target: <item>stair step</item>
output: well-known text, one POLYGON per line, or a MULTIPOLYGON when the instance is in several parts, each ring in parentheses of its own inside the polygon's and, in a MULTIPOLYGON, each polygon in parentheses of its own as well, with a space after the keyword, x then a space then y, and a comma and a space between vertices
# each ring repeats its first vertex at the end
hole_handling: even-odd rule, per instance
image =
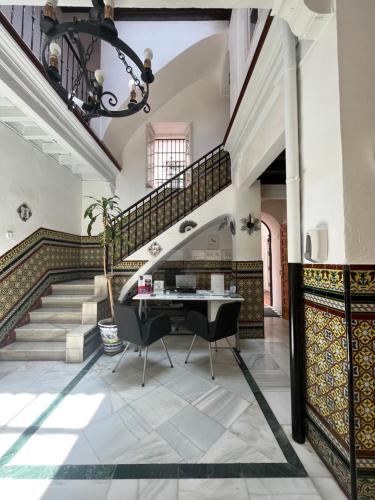
POLYGON ((47 360, 51 361, 60 360, 65 360, 66 355, 65 342, 19 342, 17 341, 0 349, 0 361, 40 361, 47 360))
POLYGON ((64 323, 69 324, 74 323, 78 324, 82 323, 82 307, 67 307, 63 308, 51 307, 44 307, 30 312, 30 322, 33 323, 51 323, 49 324, 64 323))
POLYGON ((87 294, 83 295, 79 294, 65 294, 59 295, 50 295, 42 297, 42 301, 43 307, 49 308, 52 307, 69 308, 74 307, 78 307, 82 305, 82 303, 92 299, 94 295, 87 294))
POLYGON ((82 295, 94 295, 95 291, 94 280, 76 280, 62 283, 54 284, 52 286, 52 294, 55 295, 75 295, 73 294, 82 295))
POLYGON ((16 333, 16 341, 25 342, 65 342, 67 332, 78 325, 74 324, 62 325, 58 325, 47 323, 31 323, 15 329, 16 333))

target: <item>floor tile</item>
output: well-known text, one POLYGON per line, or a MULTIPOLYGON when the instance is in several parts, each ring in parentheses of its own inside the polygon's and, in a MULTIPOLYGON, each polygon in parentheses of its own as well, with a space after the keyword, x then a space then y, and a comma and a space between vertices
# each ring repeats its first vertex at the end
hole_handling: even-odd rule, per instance
POLYGON ((186 479, 179 482, 178 500, 249 500, 249 496, 247 491, 246 484, 244 479, 186 479))
POLYGON ((205 453, 212 445, 225 431, 224 427, 216 422, 193 406, 187 406, 175 416, 166 423, 159 427, 158 431, 161 435, 165 435, 172 426, 188 440, 205 453))
POLYGON ((163 385, 147 395, 137 400, 132 403, 133 408, 146 420, 151 427, 155 429, 168 420, 188 404, 188 402, 179 397, 174 393, 165 387, 163 385))
POLYGON ((193 373, 186 373, 186 371, 182 375, 167 384, 167 387, 187 401, 192 402, 196 400, 214 388, 215 384, 205 379, 200 376, 193 373))
POLYGON ((229 427, 241 414, 249 406, 249 402, 233 394, 225 389, 220 387, 217 387, 193 403, 196 407, 198 409, 220 423, 225 427, 229 427))
POLYGON ((182 461, 181 457, 155 430, 144 438, 129 446, 123 448, 122 453, 117 459, 117 463, 127 464, 128 463, 151 463, 155 464, 170 463, 178 463, 182 461))
POLYGON ((313 477, 312 480, 313 484, 323 500, 347 500, 347 496, 343 492, 335 480, 331 477, 313 477))
POLYGON ((102 463, 118 463, 118 459, 122 454, 124 450, 139 442, 134 434, 128 429, 121 418, 118 414, 113 414, 86 428, 84 432, 91 446, 102 463))
POLYGON ((281 391, 262 390, 263 394, 272 410, 278 421, 282 425, 289 425, 291 422, 291 397, 289 391, 281 391))
POLYGON ((286 460, 269 426, 267 421, 262 412, 257 402, 253 402, 228 429, 235 435, 247 443, 250 449, 255 450, 274 462, 285 462, 286 460))
POLYGON ((113 480, 110 484, 107 495, 104 500, 139 500, 139 480, 113 480))
POLYGON ((178 496, 178 480, 140 480, 139 489, 139 500, 177 500, 178 496))
POLYGON ((287 494, 293 495, 298 494, 311 494, 316 495, 317 491, 313 483, 310 478, 247 478, 246 482, 251 499, 253 495, 264 495, 268 494, 272 495, 287 494))
POLYGON ((109 488, 109 481, 96 481, 76 480, 72 481, 66 480, 62 481, 56 480, 51 481, 45 480, 0 480, 0 488, 2 500, 18 500, 22 499, 33 500, 81 500, 85 499, 96 500, 106 500, 107 493, 109 488))

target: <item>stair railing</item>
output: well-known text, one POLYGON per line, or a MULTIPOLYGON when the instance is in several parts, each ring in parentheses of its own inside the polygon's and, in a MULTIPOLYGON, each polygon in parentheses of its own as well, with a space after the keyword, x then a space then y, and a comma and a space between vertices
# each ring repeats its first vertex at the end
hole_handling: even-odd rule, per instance
MULTIPOLYGON (((41 62, 42 58, 43 35, 40 26, 40 20, 42 8, 37 6, 13 5, 0 6, 0 17, 3 22, 8 22, 21 39, 38 61, 41 62)), ((63 85, 67 92, 71 92, 74 86, 75 81, 80 72, 80 59, 75 49, 67 36, 63 36, 61 43, 60 70, 63 85)), ((86 102, 88 95, 88 90, 86 80, 82 78, 75 96, 86 102)), ((89 71, 90 80, 94 78, 94 71, 89 71)))
POLYGON ((114 249, 115 262, 118 262, 146 244, 208 200, 231 183, 230 157, 221 144, 210 151, 122 212, 116 219, 119 229, 119 236, 114 249))

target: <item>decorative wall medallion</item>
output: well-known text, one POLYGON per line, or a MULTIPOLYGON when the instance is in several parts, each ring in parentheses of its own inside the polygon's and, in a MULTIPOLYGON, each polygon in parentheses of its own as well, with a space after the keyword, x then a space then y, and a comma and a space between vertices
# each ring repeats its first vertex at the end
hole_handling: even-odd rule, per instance
POLYGON ((180 225, 179 230, 180 233, 185 233, 190 231, 196 227, 197 225, 198 224, 194 221, 185 221, 180 225))
POLYGON ((251 214, 249 214, 248 217, 244 218, 241 219, 241 225, 242 223, 241 229, 242 231, 246 231, 249 235, 253 233, 255 231, 260 230, 261 226, 260 224, 260 220, 256 218, 251 214))
POLYGON ((158 256, 162 250, 162 248, 160 244, 156 242, 153 242, 148 249, 149 253, 154 257, 158 256))
POLYGON ((32 216, 32 212, 28 205, 24 203, 18 207, 17 211, 21 219, 25 222, 32 216))
POLYGON ((235 220, 232 219, 230 222, 230 230, 233 236, 236 234, 236 225, 235 220))

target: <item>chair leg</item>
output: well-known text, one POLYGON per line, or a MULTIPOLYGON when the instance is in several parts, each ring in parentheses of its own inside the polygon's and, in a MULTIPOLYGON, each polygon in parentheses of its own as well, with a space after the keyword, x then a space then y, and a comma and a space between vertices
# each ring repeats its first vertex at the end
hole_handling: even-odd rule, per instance
POLYGON ((143 370, 142 387, 144 387, 145 383, 146 368, 147 362, 148 351, 148 347, 147 345, 145 352, 144 363, 143 370))
POLYGON ((142 351, 142 347, 139 347, 139 357, 141 357, 142 351))
POLYGON ((217 341, 215 341, 215 351, 218 352, 217 341))
POLYGON ((196 339, 196 336, 198 335, 194 335, 193 339, 188 352, 185 362, 185 364, 187 363, 192 349, 194 343, 196 339))
POLYGON ((169 361, 170 363, 171 368, 173 368, 173 365, 168 351, 165 343, 162 337, 161 339, 160 339, 166 353, 169 361))
POLYGON ((211 372, 212 380, 214 380, 215 379, 213 367, 212 353, 211 342, 208 342, 209 346, 210 362, 211 372))
POLYGON ((128 342, 124 349, 122 354, 120 358, 116 364, 112 371, 112 373, 116 373, 115 372, 119 365, 124 355, 129 347, 130 343, 131 342, 128 342))
POLYGON ((225 339, 230 349, 232 349, 232 347, 228 338, 227 336, 225 339))

